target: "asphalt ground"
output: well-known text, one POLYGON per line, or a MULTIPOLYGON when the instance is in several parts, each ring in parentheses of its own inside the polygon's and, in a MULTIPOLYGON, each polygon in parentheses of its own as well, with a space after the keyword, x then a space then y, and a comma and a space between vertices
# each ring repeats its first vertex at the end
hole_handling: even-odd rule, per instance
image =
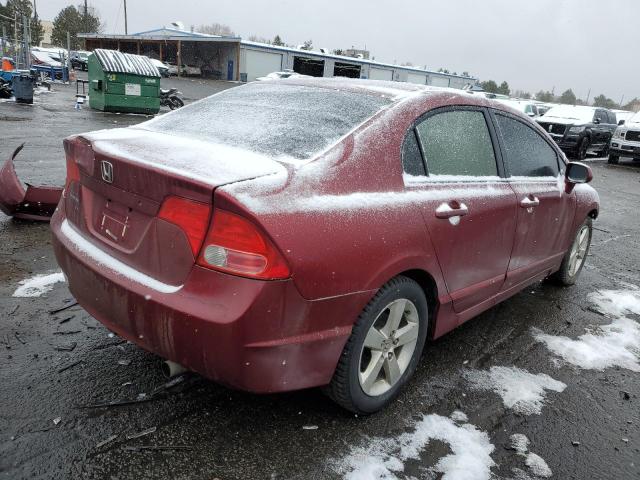
MULTIPOLYGON (((522 457, 508 447, 510 434, 523 433, 530 439, 530 449, 545 460, 556 479, 640 479, 640 373, 619 366, 602 370, 580 369, 560 360, 532 336, 533 329, 575 339, 593 327, 612 323, 589 304, 586 296, 596 291, 640 285, 640 208, 640 165, 627 160, 614 167, 593 158, 594 186, 601 194, 602 212, 595 224, 591 253, 576 287, 560 288, 547 282, 538 283, 428 345, 414 378, 395 403, 381 413, 362 418, 341 410, 317 390, 262 396, 232 391, 190 373, 171 386, 160 372, 161 359, 119 339, 76 305, 54 314, 49 312, 73 304, 64 282, 38 298, 11 297, 21 281, 34 275, 57 271, 48 225, 12 220, 0 214, 0 478, 15 479, 308 479, 342 478, 346 472, 338 467, 354 448, 369 446, 378 439, 397 439, 411 430, 419 419, 432 414, 448 417, 455 409, 466 413, 470 425, 485 433, 495 448, 491 453, 493 478, 538 478, 522 457), (568 385, 563 392, 549 392, 539 414, 524 414, 507 407, 497 393, 471 389, 464 373, 494 366, 514 366, 536 374, 545 374, 568 385)), ((5 159, 17 144, 27 143, 15 166, 24 182, 60 184, 64 181, 63 137, 84 131, 134 124, 144 120, 145 116, 105 114, 88 109, 73 110, 75 87, 54 85, 52 92, 39 94, 33 107, 0 102, 0 158, 5 159)), ((443 457, 452 453, 452 445, 435 439, 421 449, 417 458, 405 461, 396 478, 442 478, 433 469, 443 457)), ((225 83, 171 79, 190 101, 233 85, 225 83)))

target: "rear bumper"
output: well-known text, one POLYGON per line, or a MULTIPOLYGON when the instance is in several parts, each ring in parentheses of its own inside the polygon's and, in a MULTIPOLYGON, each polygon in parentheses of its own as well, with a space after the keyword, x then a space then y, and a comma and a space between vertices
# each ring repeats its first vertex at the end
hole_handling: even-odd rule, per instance
POLYGON ((211 379, 234 388, 260 393, 294 390, 322 385, 329 383, 355 319, 374 292, 361 292, 333 298, 310 301, 300 295, 292 280, 267 282, 232 276, 195 266, 184 284, 176 291, 164 291, 130 277, 97 261, 66 234, 72 226, 65 219, 62 203, 51 222, 55 255, 68 280, 70 290, 79 303, 95 318, 120 336, 155 354, 178 363, 211 379))

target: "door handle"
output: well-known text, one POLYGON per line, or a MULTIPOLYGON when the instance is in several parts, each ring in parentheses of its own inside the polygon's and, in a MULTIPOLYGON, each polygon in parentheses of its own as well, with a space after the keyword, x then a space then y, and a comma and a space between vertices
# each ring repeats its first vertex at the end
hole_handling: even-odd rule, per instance
POLYGON ((521 200, 520 205, 523 208, 530 208, 538 206, 540 204, 540 200, 536 197, 531 195, 521 200))
POLYGON ((463 216, 468 214, 468 207, 463 203, 452 201, 448 203, 443 203, 438 206, 435 213, 436 217, 439 218, 445 219, 458 216, 463 216))

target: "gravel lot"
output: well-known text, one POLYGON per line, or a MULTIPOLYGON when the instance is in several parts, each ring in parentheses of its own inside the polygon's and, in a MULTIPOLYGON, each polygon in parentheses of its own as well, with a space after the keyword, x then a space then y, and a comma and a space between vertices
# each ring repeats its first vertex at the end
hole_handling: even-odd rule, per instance
MULTIPOLYGON (((160 371, 160 359, 112 335, 77 305, 56 313, 49 312, 72 304, 65 283, 56 283, 52 290, 36 298, 13 298, 21 280, 57 271, 47 225, 16 221, 0 216, 0 479, 109 478, 182 479, 343 478, 359 459, 357 448, 403 441, 428 414, 447 418, 456 410, 464 412, 469 420, 456 420, 465 432, 476 428, 491 445, 492 474, 501 479, 542 478, 546 472, 535 467, 535 458, 510 448, 510 435, 523 433, 530 441, 529 449, 544 460, 557 479, 640 479, 640 373, 631 365, 602 369, 582 369, 563 361, 533 336, 536 331, 577 339, 592 327, 612 323, 586 297, 601 290, 631 290, 640 283, 640 254, 637 247, 640 230, 640 164, 627 161, 612 167, 600 158, 591 160, 603 207, 594 232, 591 254, 577 286, 563 290, 547 283, 537 284, 427 346, 423 360, 411 384, 389 410, 360 419, 337 408, 317 390, 261 397, 228 390, 196 375, 188 375, 175 385, 167 385, 160 371), (495 392, 473 388, 472 377, 493 367, 517 367, 533 374, 545 374, 566 385, 565 389, 545 389, 538 413, 512 407, 495 392)), ((27 143, 15 164, 25 182, 60 184, 64 181, 63 137, 77 132, 139 123, 146 117, 73 110, 75 87, 55 85, 51 93, 41 93, 32 107, 0 103, 0 157, 5 160, 19 143, 27 143)), ((419 448, 414 458, 402 459, 402 470, 394 469, 397 478, 441 478, 440 459, 460 454, 451 442, 437 438, 419 448)), ((235 84, 173 79, 164 83, 178 86, 188 102, 235 84)), ((366 453, 380 457, 380 449, 366 453)))

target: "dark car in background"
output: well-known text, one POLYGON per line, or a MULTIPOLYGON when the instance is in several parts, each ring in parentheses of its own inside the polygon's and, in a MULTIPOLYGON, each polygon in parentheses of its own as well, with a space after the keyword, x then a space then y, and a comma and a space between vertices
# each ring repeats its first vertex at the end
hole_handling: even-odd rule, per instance
POLYGON ((585 158, 589 150, 594 150, 604 156, 608 153, 609 143, 617 126, 616 115, 608 109, 593 107, 560 105, 552 108, 541 117, 536 119, 542 128, 547 131, 562 150, 569 155, 581 160, 585 158))
POLYGON ((88 67, 88 56, 91 52, 81 51, 72 51, 70 54, 70 58, 72 67, 77 70, 87 71, 88 67))

